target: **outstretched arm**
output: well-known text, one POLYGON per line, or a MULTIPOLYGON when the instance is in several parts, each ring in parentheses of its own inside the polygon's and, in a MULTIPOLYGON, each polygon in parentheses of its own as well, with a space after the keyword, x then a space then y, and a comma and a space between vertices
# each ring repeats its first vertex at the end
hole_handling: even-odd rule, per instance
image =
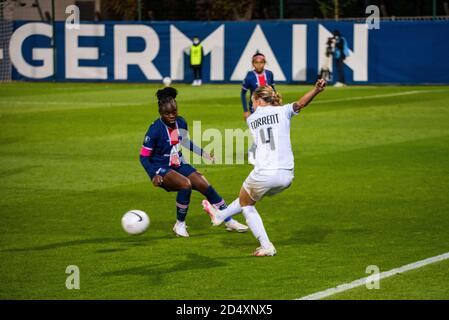
POLYGON ((189 149, 190 151, 195 153, 199 155, 207 160, 212 161, 210 162, 215 162, 215 159, 213 155, 211 155, 198 146, 192 141, 187 137, 185 137, 184 139, 183 137, 181 144, 185 147, 189 149))
POLYGON ((293 104, 293 108, 295 112, 299 112, 302 108, 306 107, 313 99, 314 97, 324 90, 326 85, 326 81, 323 79, 319 79, 316 83, 314 88, 307 93, 303 96, 296 102, 293 104))

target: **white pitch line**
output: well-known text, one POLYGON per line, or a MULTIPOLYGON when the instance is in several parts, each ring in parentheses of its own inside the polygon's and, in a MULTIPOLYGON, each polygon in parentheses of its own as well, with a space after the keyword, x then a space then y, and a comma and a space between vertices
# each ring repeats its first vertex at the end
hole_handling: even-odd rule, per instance
MULTIPOLYGON (((372 275, 367 277, 356 280, 350 283, 346 283, 339 286, 305 296, 300 298, 294 300, 318 300, 327 297, 364 285, 368 282, 372 282, 372 275)), ((443 254, 419 261, 397 268, 384 272, 380 273, 376 278, 380 280, 402 273, 422 267, 430 264, 449 259, 449 252, 443 254)))

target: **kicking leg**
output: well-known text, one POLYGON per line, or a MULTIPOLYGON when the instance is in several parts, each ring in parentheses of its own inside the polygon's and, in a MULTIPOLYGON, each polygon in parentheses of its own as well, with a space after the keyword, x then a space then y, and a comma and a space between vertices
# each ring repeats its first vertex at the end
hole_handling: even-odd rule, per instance
POLYGON ((218 211, 216 215, 219 220, 223 220, 231 218, 234 215, 242 212, 242 209, 240 205, 240 202, 239 197, 232 202, 232 203, 227 206, 228 207, 219 211, 218 211))
POLYGON ((255 203, 249 196, 245 190, 245 193, 238 196, 240 197, 236 199, 226 208, 219 211, 214 212, 216 221, 222 221, 233 216, 234 215, 239 213, 242 212, 241 200, 239 199, 244 196, 243 200, 245 204, 246 205, 250 203, 255 203))
MULTIPOLYGON (((224 200, 208 182, 199 172, 194 172, 188 176, 189 180, 191 181, 192 187, 202 193, 206 197, 210 204, 214 206, 219 210, 226 210, 227 206, 224 200)), ((229 231, 246 232, 248 229, 248 227, 231 218, 230 216, 226 216, 223 220, 225 221, 226 229, 229 231)))

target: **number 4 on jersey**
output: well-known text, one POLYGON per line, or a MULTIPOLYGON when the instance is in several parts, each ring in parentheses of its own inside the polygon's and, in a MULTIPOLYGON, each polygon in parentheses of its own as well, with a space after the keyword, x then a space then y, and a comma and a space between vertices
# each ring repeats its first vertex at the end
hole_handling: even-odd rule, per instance
POLYGON ((259 132, 260 132, 261 142, 265 144, 265 143, 269 143, 270 145, 271 150, 275 150, 275 146, 273 134, 272 129, 272 127, 267 127, 269 128, 261 128, 259 132))

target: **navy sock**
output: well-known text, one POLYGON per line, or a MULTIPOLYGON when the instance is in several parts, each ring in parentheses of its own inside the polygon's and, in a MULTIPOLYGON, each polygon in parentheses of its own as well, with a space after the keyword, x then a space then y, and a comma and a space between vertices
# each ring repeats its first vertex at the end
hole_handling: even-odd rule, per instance
POLYGON ((192 190, 190 189, 180 189, 178 192, 176 200, 177 214, 177 220, 182 222, 183 220, 184 222, 187 214, 188 208, 190 202, 190 198, 192 190))
MULTIPOLYGON (((223 210, 227 208, 227 206, 224 200, 216 191, 210 184, 209 186, 204 194, 209 202, 213 205, 217 206, 219 210, 223 210)), ((226 222, 227 222, 231 220, 231 217, 229 217, 224 220, 226 222)))

